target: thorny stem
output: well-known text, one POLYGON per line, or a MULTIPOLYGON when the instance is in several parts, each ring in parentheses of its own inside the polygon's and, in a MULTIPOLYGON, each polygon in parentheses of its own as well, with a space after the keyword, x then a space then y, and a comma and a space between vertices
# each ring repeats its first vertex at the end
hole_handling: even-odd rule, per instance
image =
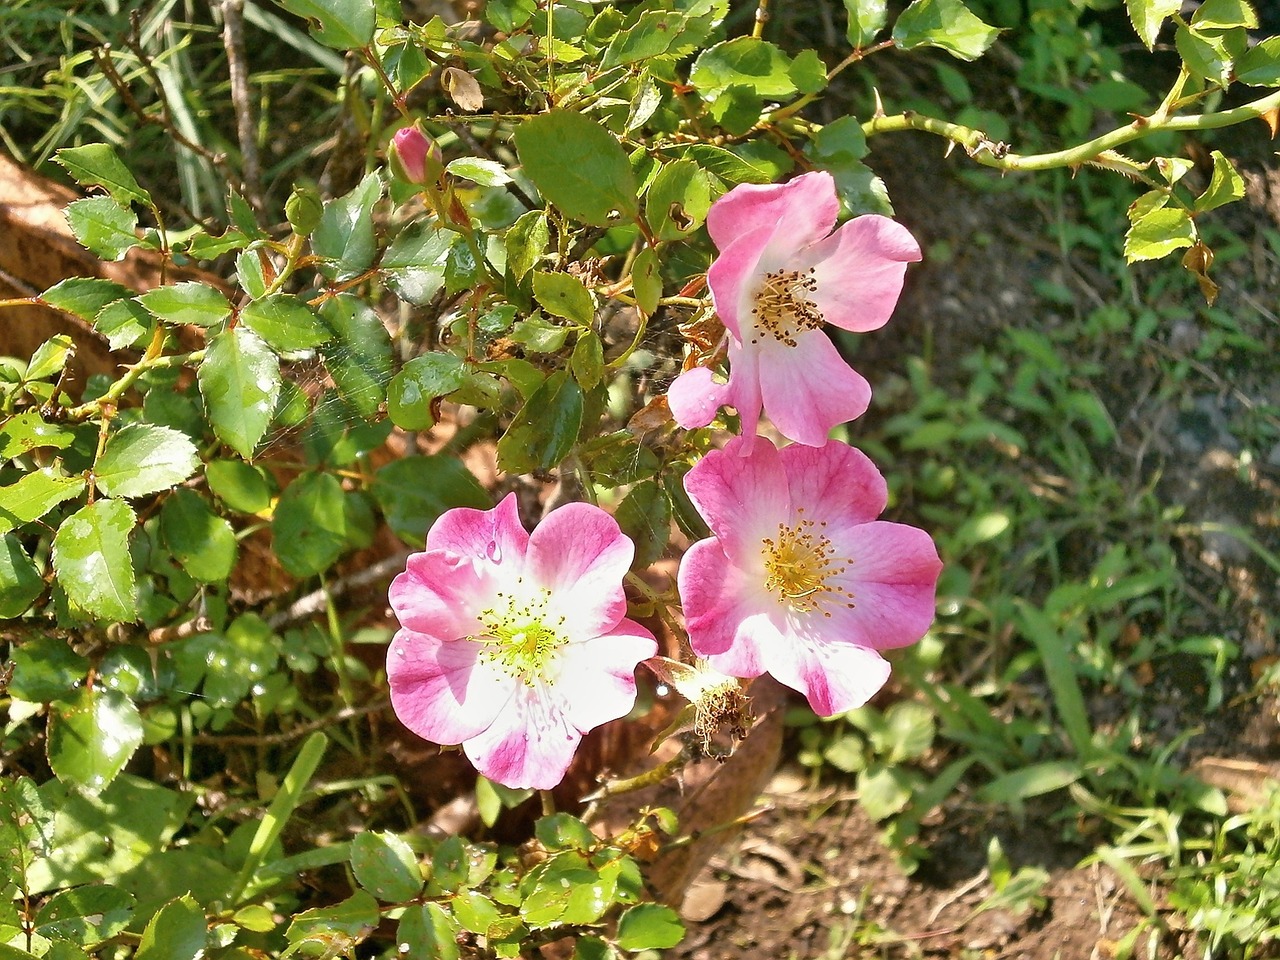
POLYGON ((763 35, 763 30, 765 25, 769 19, 769 0, 758 0, 758 4, 755 12, 752 33, 752 37, 756 39, 761 39, 763 35))
MULTIPOLYGON (((826 79, 828 83, 836 76, 848 67, 873 54, 896 46, 895 41, 889 39, 864 48, 857 48, 827 73, 826 79)), ((772 112, 760 123, 758 127, 767 127, 793 116, 818 97, 820 93, 816 92, 803 95, 795 101, 772 112)))
POLYGON ((874 117, 861 125, 867 137, 882 133, 916 130, 941 136, 963 147, 974 161, 985 166, 1007 171, 1034 171, 1079 166, 1100 161, 1101 154, 1163 130, 1181 131, 1218 129, 1265 116, 1268 112, 1280 108, 1280 90, 1269 95, 1233 109, 1210 113, 1168 117, 1160 116, 1158 111, 1150 117, 1139 117, 1127 124, 1077 146, 1041 154, 1022 155, 1009 152, 1005 144, 991 141, 982 131, 908 111, 898 115, 874 117))
POLYGON ((114 406, 129 388, 148 370, 198 363, 204 356, 203 350, 181 355, 160 356, 166 334, 162 327, 158 327, 142 359, 135 364, 100 397, 69 409, 65 415, 67 419, 81 420, 114 406))
POLYGON ((633 777, 612 780, 602 783, 598 789, 582 799, 594 803, 607 798, 638 790, 661 783, 684 767, 692 757, 688 748, 683 746, 680 751, 669 759, 646 771, 633 777))

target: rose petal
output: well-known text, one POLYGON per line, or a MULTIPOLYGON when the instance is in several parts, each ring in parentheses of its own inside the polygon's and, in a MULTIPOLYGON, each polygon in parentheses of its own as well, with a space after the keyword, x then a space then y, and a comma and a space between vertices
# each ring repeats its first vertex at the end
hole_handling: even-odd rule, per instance
POLYGON ((489 728, 463 744, 464 751, 478 771, 492 781, 514 789, 551 789, 561 782, 581 739, 581 733, 569 722, 560 702, 548 696, 546 686, 527 687, 520 685, 489 728))
POLYGON ((515 493, 507 495, 495 508, 485 511, 469 508, 455 508, 447 511, 434 524, 428 534, 426 544, 428 550, 445 550, 462 557, 486 559, 496 564, 510 564, 507 575, 515 577, 527 548, 529 536, 520 522, 515 493))
POLYGON ((821 518, 834 530, 875 520, 887 504, 887 483, 870 459, 858 449, 843 443, 831 441, 821 446, 790 445, 779 451, 788 480, 792 504, 803 508, 808 516, 821 518))
POLYGON ((792 267, 803 270, 813 265, 817 287, 812 296, 827 322, 851 331, 869 331, 883 326, 893 312, 902 289, 907 263, 921 260, 921 252, 918 244, 906 228, 892 219, 877 215, 864 215, 846 222, 828 238, 813 245, 798 255, 792 267))
MULTIPOLYGON (((696 542, 684 554, 677 575, 678 587, 690 643, 695 653, 704 657, 724 653, 734 645, 738 623, 758 611, 760 597, 743 588, 750 579, 726 557, 720 541, 713 537, 696 542)), ((764 577, 762 569, 757 576, 764 577)))
POLYGON ((757 290, 763 280, 765 271, 760 269, 761 256, 773 238, 775 225, 768 224, 742 233, 713 261, 708 270, 707 281, 718 316, 733 337, 743 339, 742 330, 751 325, 751 312, 757 290))
POLYGON ((846 643, 828 642, 820 638, 791 635, 765 649, 767 671, 780 682, 804 694, 814 712, 820 716, 829 716, 862 706, 887 682, 891 667, 876 651, 846 643))
POLYGON ((743 345, 731 337, 728 348, 729 378, 726 387, 725 402, 737 410, 740 420, 740 430, 743 435, 754 435, 757 430, 762 408, 759 367, 759 347, 749 344, 743 345))
POLYGON ((790 518, 791 506, 786 475, 776 449, 768 439, 745 435, 732 440, 722 451, 711 451, 690 469, 684 479, 684 486, 695 506, 719 540, 722 550, 736 564, 749 564, 763 568, 760 550, 762 538, 776 535, 778 524, 790 518))
POLYGON ((442 551, 412 554, 407 560, 406 569, 393 580, 388 593, 389 602, 402 626, 415 632, 446 640, 454 640, 471 635, 478 627, 477 614, 491 604, 497 585, 488 567, 442 551))
POLYGON ((707 217, 707 228, 718 249, 725 251, 736 238, 765 226, 776 227, 781 223, 787 234, 795 238, 794 246, 798 248, 826 236, 835 224, 840 209, 833 178, 824 170, 798 176, 784 184, 757 185, 745 184, 734 188, 712 204, 707 217))
POLYGON ((616 520, 598 507, 585 503, 571 503, 560 507, 545 517, 531 535, 525 566, 527 581, 548 591, 547 623, 551 624, 563 619, 562 635, 577 639, 596 637, 614 627, 627 611, 622 582, 634 556, 634 545, 621 531, 616 520))
POLYGON ((667 394, 668 404, 676 422, 686 430, 707 426, 715 417, 720 407, 727 403, 728 384, 715 382, 712 369, 704 367, 695 367, 681 374, 671 383, 667 394))
POLYGON ((868 382, 848 365, 825 334, 815 330, 798 335, 795 348, 775 342, 761 349, 759 360, 760 388, 765 412, 779 432, 795 442, 813 446, 825 445, 832 426, 854 420, 865 411, 870 401, 871 391, 868 382))
POLYGON ((638 664, 657 653, 657 644, 652 634, 639 624, 624 618, 614 631, 586 642, 570 644, 563 651, 560 671, 555 685, 563 693, 566 715, 573 726, 584 733, 604 723, 625 716, 634 706, 636 695, 635 671, 638 664))
POLYGON ((394 636, 388 649, 387 672, 393 708, 402 723, 417 735, 438 744, 457 744, 477 735, 489 727, 512 694, 517 682, 479 661, 480 644, 467 641, 444 641, 402 629, 394 636))

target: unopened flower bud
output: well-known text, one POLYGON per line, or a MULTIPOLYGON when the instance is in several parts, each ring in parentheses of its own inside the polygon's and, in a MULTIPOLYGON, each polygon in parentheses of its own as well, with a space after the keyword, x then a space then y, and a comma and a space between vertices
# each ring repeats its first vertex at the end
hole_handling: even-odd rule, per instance
POLYGON ((409 182, 420 185, 426 185, 437 181, 443 170, 441 151, 435 141, 426 135, 415 125, 401 129, 394 135, 389 153, 390 162, 396 174, 409 182))
POLYGON ((286 217, 296 234, 303 237, 310 235, 319 224, 323 211, 323 204, 319 193, 315 186, 307 184, 296 184, 285 204, 286 217))

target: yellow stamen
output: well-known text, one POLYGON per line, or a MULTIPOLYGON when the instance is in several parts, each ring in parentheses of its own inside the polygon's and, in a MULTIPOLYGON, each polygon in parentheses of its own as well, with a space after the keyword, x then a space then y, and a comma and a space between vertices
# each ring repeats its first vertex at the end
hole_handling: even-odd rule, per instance
MULTIPOLYGON (((789 347, 797 346, 796 337, 802 332, 820 328, 824 322, 823 314, 811 298, 817 287, 814 268, 810 267, 806 270, 780 270, 767 273, 755 297, 755 305, 751 310, 757 334, 771 336, 777 341, 789 347)), ((759 343, 759 336, 752 336, 751 343, 759 343)))
MULTIPOLYGON (((836 581, 852 561, 837 557, 831 541, 820 532, 825 522, 817 524, 803 516, 804 510, 799 508, 794 525, 779 524, 776 538, 762 538, 762 549, 766 573, 765 590, 777 594, 780 602, 796 613, 807 613, 819 610, 825 601, 841 598, 848 608, 854 608, 853 595, 836 581)), ((822 616, 830 618, 830 610, 822 610, 822 616)))

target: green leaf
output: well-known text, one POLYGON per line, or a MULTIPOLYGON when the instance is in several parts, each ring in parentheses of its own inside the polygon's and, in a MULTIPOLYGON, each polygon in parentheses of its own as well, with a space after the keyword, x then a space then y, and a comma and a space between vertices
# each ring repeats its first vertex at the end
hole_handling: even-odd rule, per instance
POLYGON ((389 382, 387 394, 387 408, 389 417, 397 426, 407 430, 429 430, 435 423, 433 408, 440 399, 461 388, 467 379, 468 371, 465 363, 453 353, 433 352, 412 358, 389 382))
POLYGON ((1077 673, 1071 657, 1069 641, 1042 610, 1023 601, 1017 601, 1017 611, 1021 633, 1036 647, 1052 696, 1052 701, 1078 757, 1087 762, 1095 752, 1089 715, 1077 673))
POLYGON ((25 474, 15 483, 0 488, 0 533, 6 533, 31 521, 41 518, 58 504, 78 495, 86 486, 83 476, 66 477, 55 474, 50 467, 25 474))
POLYGON ((550 321, 539 314, 535 315, 516 323, 511 330, 510 339, 525 348, 527 352, 540 353, 557 353, 567 341, 571 328, 550 321))
POLYGON ((129 534, 137 521, 133 511, 122 500, 102 499, 82 508, 61 524, 53 540, 53 565, 58 581, 73 606, 100 620, 115 622, 130 622, 138 617, 134 572, 128 546, 129 534))
POLYGON ((591 329, 579 335, 571 359, 570 365, 574 378, 584 390, 590 391, 600 382, 604 374, 604 366, 603 345, 598 335, 591 329))
POLYGON ((135 898, 124 890, 105 884, 94 884, 58 892, 43 905, 36 916, 35 933, 44 939, 69 941, 83 947, 91 947, 113 937, 124 929, 132 918, 135 898))
POLYGON ((422 905, 409 907, 402 916, 397 927, 396 940, 401 947, 407 947, 401 953, 417 960, 458 960, 460 953, 457 937, 461 930, 456 920, 438 903, 429 902, 422 905))
POLYGON ((1067 786, 1081 778, 1086 773, 1079 760, 1045 762, 1018 769, 997 778, 984 786, 979 793, 983 801, 1008 806, 1033 797, 1042 795, 1067 786))
POLYGON ((189 324, 204 327, 211 327, 226 319, 230 314, 230 304, 222 293, 207 284, 196 281, 187 281, 171 285, 157 287, 141 295, 138 299, 146 309, 159 319, 177 325, 189 324))
POLYGON ((633 569, 642 570, 648 567, 663 555, 669 541, 672 513, 671 504, 661 484, 649 479, 635 486, 618 506, 615 516, 622 530, 635 543, 635 554, 632 564, 633 569))
POLYGON ((490 496, 460 460, 453 456, 442 454, 430 456, 413 455, 395 460, 378 469, 374 477, 371 492, 393 532, 404 541, 414 545, 421 545, 429 528, 447 510, 457 507, 488 509, 491 505, 490 496))
POLYGON ((320 309, 320 315, 335 333, 337 339, 320 347, 325 364, 341 395, 361 417, 374 416, 386 398, 386 388, 392 376, 392 346, 390 337, 378 314, 362 299, 343 293, 325 302, 320 309))
POLYGON ((284 491, 277 505, 272 522, 274 548, 283 567, 294 576, 304 578, 321 572, 329 567, 348 547, 345 495, 337 478, 328 473, 310 472, 298 476, 284 491))
POLYGON ((258 249, 248 249, 240 252, 236 258, 236 274, 239 282, 251 299, 255 300, 265 295, 270 284, 265 271, 264 261, 265 251, 258 249))
POLYGON ((652 314, 657 310, 662 294, 662 280, 659 261, 655 252, 647 247, 634 258, 632 269, 632 281, 637 304, 646 314, 652 314))
POLYGON ((854 49, 861 49, 870 44, 885 25, 887 17, 887 0, 843 0, 848 17, 847 36, 849 42, 854 49))
POLYGON ((278 352, 287 353, 313 348, 331 339, 333 334, 304 301, 297 297, 287 294, 275 294, 247 304, 240 314, 240 320, 278 352))
POLYGON ((534 295, 547 313, 569 320, 583 327, 590 327, 594 319, 595 305, 590 292, 579 279, 566 273, 535 271, 533 277, 534 295))
POLYGON ((116 282, 98 278, 73 277, 62 281, 45 292, 40 298, 44 303, 79 317, 86 321, 92 321, 104 307, 111 303, 132 297, 135 292, 116 282))
POLYGON ((1126 259, 1130 263, 1141 260, 1158 259, 1178 249, 1191 246, 1195 241, 1194 226, 1188 212, 1182 209, 1159 208, 1146 214, 1132 224, 1125 238, 1124 252, 1126 259))
POLYGON ((462 240, 456 232, 438 228, 432 220, 422 219, 409 224, 397 235, 380 262, 379 267, 394 291, 403 299, 415 305, 427 305, 444 284, 449 253, 462 240))
POLYGON ((200 464, 199 452, 186 434, 171 428, 142 423, 127 425, 110 437, 94 468, 95 481, 100 490, 112 497, 133 498, 169 489, 189 478, 200 464))
POLYGON ((1236 64, 1235 75, 1236 79, 1245 84, 1255 86, 1280 86, 1280 36, 1273 36, 1265 39, 1250 49, 1236 64))
POLYGON ((10 619, 19 617, 44 590, 44 583, 39 570, 13 534, 7 532, 0 541, 0 619, 10 619))
POLYGON ((90 665, 88 659, 75 653, 64 639, 37 635, 12 648, 9 655, 14 665, 9 687, 13 695, 28 702, 39 703, 64 698, 84 680, 90 665))
POLYGON ((54 159, 82 186, 103 186, 114 199, 124 206, 135 201, 148 206, 152 204, 151 197, 137 182, 133 175, 111 146, 99 143, 58 150, 54 159))
POLYGON ((208 417, 218 438, 246 459, 250 458, 271 421, 281 384, 278 358, 254 332, 242 325, 213 336, 198 370, 199 385, 208 417))
POLYGON ((1196 200, 1195 209, 1198 214, 1245 197, 1245 185, 1242 177, 1230 160, 1219 151, 1215 150, 1211 154, 1213 161, 1213 170, 1210 184, 1202 195, 1196 200))
MULTIPOLYGON (((306 910, 295 916, 286 933, 288 941, 295 944, 305 941, 323 947, 327 956, 351 955, 353 948, 377 927, 379 916, 378 902, 364 890, 358 890, 351 897, 332 906, 306 910)), ((415 958, 426 954, 411 953, 415 958)))
POLYGON ((352 279, 365 271, 373 264, 377 249, 373 218, 373 206, 382 195, 383 183, 376 172, 371 172, 349 193, 325 204, 321 221, 310 239, 314 255, 330 262, 322 271, 330 278, 338 281, 352 279))
POLYGON ((204 909, 189 895, 185 895, 164 905, 151 919, 144 930, 134 960, 200 960, 208 946, 208 930, 204 909))
POLYGON ((29 410, 11 416, 0 425, 0 459, 11 459, 22 456, 36 449, 47 448, 66 449, 74 440, 74 434, 70 429, 45 422, 37 410, 29 410))
POLYGON ((993 43, 1000 31, 979 19, 959 0, 914 0, 900 15, 894 26, 892 37, 901 49, 908 50, 923 46, 940 47, 960 59, 971 61, 981 56, 993 43))
POLYGON ((225 580, 230 574, 236 561, 238 549, 234 531, 228 521, 216 515, 202 496, 192 490, 180 489, 165 500, 160 517, 161 533, 167 546, 182 567, 193 579, 205 583, 213 583, 225 580))
POLYGON ((1155 40, 1164 21, 1181 9, 1182 0, 1125 0, 1130 19, 1138 35, 1149 50, 1154 49, 1155 40))
POLYGON ((1195 11, 1191 19, 1191 25, 1201 29, 1224 30, 1240 27, 1254 30, 1259 24, 1257 14, 1247 0, 1204 0, 1195 11))
POLYGON ((705 221, 711 202, 711 185, 706 173, 691 160, 681 159, 664 164, 646 193, 646 219, 659 240, 675 240, 684 238, 700 227, 705 221))
POLYGON ((592 848, 598 841, 589 828, 578 818, 563 812, 545 816, 539 819, 535 825, 535 837, 549 850, 571 850, 586 851, 592 848))
POLYGON ((577 439, 584 411, 584 398, 581 388, 562 370, 547 378, 521 409, 497 445, 498 462, 503 469, 513 473, 525 473, 537 470, 550 470, 568 456, 577 439))
POLYGON ((513 276, 518 280, 522 279, 543 257, 550 238, 546 215, 542 210, 526 212, 508 228, 504 240, 507 258, 507 264, 513 276))
POLYGON ((26 876, 30 865, 35 859, 48 856, 52 849, 54 837, 54 810, 44 802, 33 781, 26 777, 0 777, 0 864, 8 883, 17 883, 22 891, 32 888, 26 876))
POLYGON ((61 782, 73 784, 91 795, 96 795, 115 779, 143 740, 143 726, 137 708, 129 698, 119 691, 85 686, 72 699, 51 703, 47 745, 48 760, 53 771, 61 782))
POLYGON ((263 469, 237 460, 225 459, 210 461, 206 466, 206 477, 210 490, 230 508, 239 512, 249 514, 260 514, 270 507, 274 491, 272 483, 263 469))
POLYGON ((876 763, 858 774, 858 791, 860 804, 871 819, 879 821, 903 810, 911 799, 911 783, 906 771, 900 767, 876 763))
POLYGON ((126 252, 138 243, 136 232, 138 224, 136 214, 109 197, 93 197, 74 201, 66 207, 66 217, 73 234, 79 243, 91 252, 105 260, 116 261, 123 259, 126 252))
POLYGON ((617 938, 617 945, 625 950, 667 949, 676 946, 684 937, 685 931, 677 913, 669 907, 651 903, 645 903, 632 906, 624 912, 619 920, 617 938))
POLYGON ((357 881, 363 888, 382 901, 392 903, 410 900, 418 895, 424 883, 416 855, 405 841, 394 833, 366 831, 357 835, 351 843, 351 865, 357 881))
POLYGON ((1243 29, 1224 32, 1208 31, 1180 26, 1175 35, 1175 45, 1187 68, 1193 75, 1204 80, 1224 87, 1229 84, 1234 60, 1245 53, 1245 35, 1243 29))
POLYGON ((747 183, 763 184, 772 183, 777 178, 776 171, 766 164, 736 154, 722 147, 710 144, 695 144, 685 149, 684 155, 694 161, 697 165, 713 174, 731 186, 747 183))
POLYGON ((325 45, 340 50, 354 50, 367 46, 372 40, 375 24, 375 0, 278 0, 281 6, 290 12, 308 20, 311 31, 316 40, 325 45))
POLYGON ((732 86, 746 87, 764 100, 790 97, 797 93, 797 87, 790 75, 791 59, 773 43, 753 37, 739 37, 714 45, 699 55, 689 75, 689 82, 706 102, 711 102, 732 86))
POLYGON ((527 120, 515 130, 515 142, 525 172, 545 198, 571 217, 596 226, 609 225, 611 213, 616 210, 626 219, 634 219, 638 213, 636 183, 629 160, 615 137, 591 118, 576 112, 557 110, 527 120))
POLYGON ((43 342, 34 352, 28 362, 26 370, 23 375, 24 382, 50 379, 61 373, 74 350, 74 343, 68 335, 58 334, 43 342))
POLYGON ((98 332, 107 337, 110 349, 115 350, 138 345, 150 340, 154 333, 156 321, 153 315, 136 299, 125 299, 106 305, 94 319, 93 326, 98 332))
POLYGON ((512 179, 506 168, 498 162, 474 157, 462 157, 451 162, 445 167, 446 171, 454 176, 466 179, 483 186, 496 187, 511 183, 512 179))

